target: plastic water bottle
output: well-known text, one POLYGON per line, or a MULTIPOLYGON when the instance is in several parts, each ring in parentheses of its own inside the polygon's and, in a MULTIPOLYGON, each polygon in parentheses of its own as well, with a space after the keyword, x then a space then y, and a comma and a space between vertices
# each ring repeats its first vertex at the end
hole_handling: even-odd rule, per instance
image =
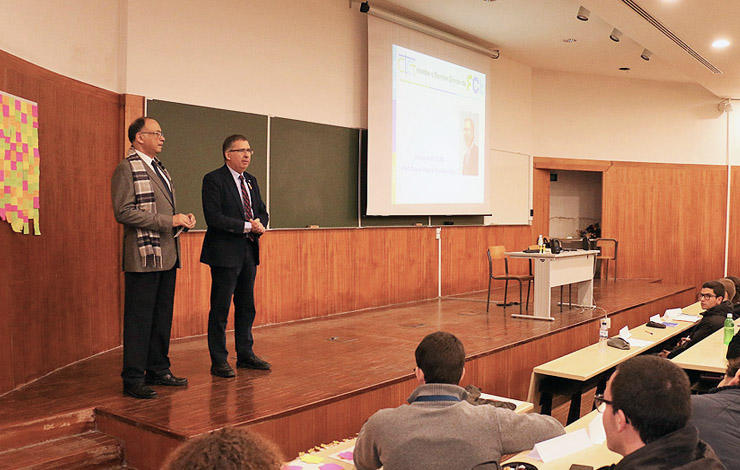
POLYGON ((600 320, 599 339, 599 349, 602 350, 606 349, 607 342, 609 338, 608 323, 608 319, 604 318, 600 320))
POLYGON ((730 313, 728 313, 724 323, 724 345, 728 345, 731 341, 735 333, 734 328, 733 315, 730 313))
POLYGON ((537 242, 539 253, 544 253, 544 247, 543 236, 540 234, 538 238, 537 242))

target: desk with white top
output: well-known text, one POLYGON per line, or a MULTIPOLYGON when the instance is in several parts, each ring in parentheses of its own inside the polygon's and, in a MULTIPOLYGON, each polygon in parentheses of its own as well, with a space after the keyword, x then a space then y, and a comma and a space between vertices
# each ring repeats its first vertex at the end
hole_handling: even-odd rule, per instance
MULTIPOLYGON (((615 463, 621 460, 622 456, 609 450, 605 442, 601 444, 594 444, 587 448, 577 452, 555 460, 546 463, 529 457, 531 450, 524 451, 501 463, 503 464, 509 462, 526 462, 534 465, 540 470, 569 470, 572 464, 588 465, 597 468, 615 463)), ((592 420, 598 415, 598 411, 594 410, 565 428, 567 433, 571 433, 580 429, 588 427, 592 420)))
MULTIPOLYGON (((724 327, 708 336, 670 360, 683 369, 700 371, 702 372, 725 373, 727 365, 726 355, 727 349, 723 342, 724 336, 724 327)), ((740 323, 740 319, 735 321, 736 328, 740 323)))
POLYGON ((561 286, 575 284, 576 288, 576 305, 589 308, 593 307, 593 285, 594 263, 599 250, 577 250, 573 251, 564 251, 558 254, 544 253, 506 252, 508 257, 531 259, 534 264, 534 315, 528 315, 513 314, 512 317, 547 320, 554 320, 550 313, 551 299, 551 288, 561 286))
POLYGON ((648 327, 644 324, 630 330, 631 336, 636 339, 650 341, 651 344, 644 346, 632 346, 628 351, 607 346, 606 344, 593 344, 561 357, 535 367, 531 377, 529 392, 527 400, 542 407, 537 409, 546 415, 551 413, 553 389, 559 387, 571 393, 563 393, 572 397, 568 420, 570 424, 580 417, 580 397, 583 391, 596 385, 599 392, 605 383, 604 378, 600 376, 628 359, 644 352, 694 326, 692 322, 673 320, 678 325, 661 329, 648 327), (543 387, 549 391, 543 392, 543 387), (549 381, 544 387, 545 381, 549 381))

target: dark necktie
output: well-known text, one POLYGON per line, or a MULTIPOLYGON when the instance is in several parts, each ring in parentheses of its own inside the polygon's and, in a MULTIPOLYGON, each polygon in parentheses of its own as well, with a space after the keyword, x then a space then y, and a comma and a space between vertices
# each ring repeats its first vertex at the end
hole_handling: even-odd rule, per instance
POLYGON ((244 212, 247 220, 250 221, 253 219, 253 214, 248 192, 245 183, 245 179, 243 175, 239 175, 240 182, 244 212))
POLYGON ((158 160, 154 159, 152 166, 155 172, 162 182, 169 195, 171 200, 173 199, 173 195, 167 180, 163 172, 166 171, 163 164, 158 160))

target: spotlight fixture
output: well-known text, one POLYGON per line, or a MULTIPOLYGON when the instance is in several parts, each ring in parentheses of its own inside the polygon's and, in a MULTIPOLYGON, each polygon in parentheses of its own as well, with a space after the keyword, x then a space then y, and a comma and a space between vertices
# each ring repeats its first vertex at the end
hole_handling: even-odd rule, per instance
POLYGON ((361 3, 360 7, 360 11, 363 13, 368 13, 370 10, 370 6, 368 1, 365 1, 361 3))
POLYGON ((590 11, 584 7, 580 5, 576 18, 582 21, 588 21, 589 19, 590 11))
POLYGON ((647 61, 649 61, 652 55, 652 52, 645 48, 642 52, 640 57, 644 60, 647 61))
POLYGON ((613 28, 613 29, 609 37, 612 41, 616 42, 620 42, 622 34, 622 32, 616 28, 613 28))

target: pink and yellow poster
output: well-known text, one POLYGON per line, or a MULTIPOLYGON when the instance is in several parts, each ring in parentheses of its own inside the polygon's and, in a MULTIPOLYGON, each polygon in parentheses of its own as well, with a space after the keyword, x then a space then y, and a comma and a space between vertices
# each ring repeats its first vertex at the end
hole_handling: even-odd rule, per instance
POLYGON ((33 220, 34 234, 40 236, 39 215, 39 193, 40 159, 38 139, 38 107, 37 103, 0 91, 0 219, 8 222, 15 232, 30 234, 30 220, 33 220))

